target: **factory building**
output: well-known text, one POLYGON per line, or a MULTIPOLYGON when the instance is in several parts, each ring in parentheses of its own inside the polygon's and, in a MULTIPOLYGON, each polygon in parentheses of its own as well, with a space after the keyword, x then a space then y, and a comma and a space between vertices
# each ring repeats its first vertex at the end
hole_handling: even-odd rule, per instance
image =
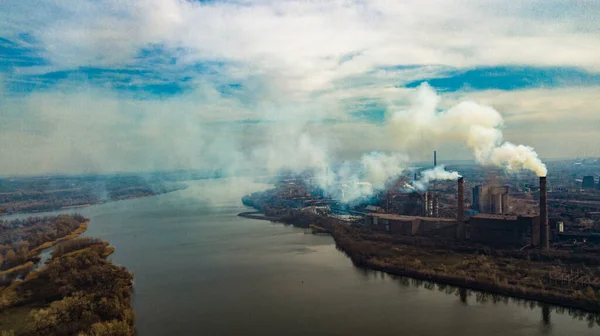
POLYGON ((594 176, 584 176, 583 179, 582 184, 582 188, 585 189, 593 189, 595 186, 595 181, 594 176))
POLYGON ((439 197, 437 194, 430 192, 426 192, 424 195, 424 203, 423 201, 424 209, 424 216, 429 217, 439 217, 439 197))
MULTIPOLYGON (((511 216, 500 214, 476 214, 468 219, 468 226, 466 235, 471 241, 495 245, 523 246, 528 245, 539 246, 544 249, 549 249, 549 233, 547 203, 547 181, 546 177, 540 177, 540 210, 538 215, 511 216)), ((479 203, 483 210, 489 209, 482 205, 488 202, 488 206, 496 211, 500 210, 504 213, 508 212, 504 207, 507 203, 503 196, 508 194, 508 187, 493 187, 487 190, 483 187, 477 189, 480 199, 479 203), (493 196, 486 200, 484 194, 493 196), (501 205, 497 204, 501 201, 501 205)))
POLYGON ((508 186, 477 186, 473 188, 473 200, 472 209, 483 213, 496 214, 506 214, 509 212, 508 207, 508 186))
POLYGON ((394 214, 371 213, 366 215, 364 219, 364 225, 377 231, 410 236, 419 235, 437 235, 455 238, 456 234, 457 221, 455 219, 437 218, 414 216, 405 216, 394 214))
POLYGON ((400 214, 410 216, 439 217, 439 195, 432 192, 418 193, 420 192, 402 193, 388 193, 386 195, 385 206, 386 212, 400 214))
MULTIPOLYGON (((423 216, 408 216, 386 213, 368 213, 364 219, 364 225, 377 231, 410 236, 418 235, 427 236, 440 236, 462 240, 466 239, 475 242, 497 246, 539 246, 544 249, 549 249, 549 234, 547 202, 546 177, 540 177, 540 205, 539 215, 523 215, 517 216, 502 214, 481 213, 472 215, 468 220, 464 216, 464 178, 460 177, 457 182, 457 208, 456 219, 450 218, 439 218, 423 216)), ((507 212, 505 207, 508 191, 507 187, 492 186, 475 188, 473 193, 479 193, 480 199, 479 205, 485 210, 507 212)), ((405 199, 415 201, 416 197, 407 195, 405 199)), ((429 202, 423 198, 428 208, 429 202)))
POLYGON ((476 242, 493 245, 506 245, 523 246, 528 245, 539 246, 540 242, 540 221, 539 216, 535 215, 527 216, 515 216, 488 214, 476 214, 469 219, 469 240, 476 242))
POLYGON ((396 213, 409 216, 422 216, 424 207, 423 203, 423 199, 419 193, 413 192, 415 193, 388 193, 386 196, 386 212, 391 213, 396 213))

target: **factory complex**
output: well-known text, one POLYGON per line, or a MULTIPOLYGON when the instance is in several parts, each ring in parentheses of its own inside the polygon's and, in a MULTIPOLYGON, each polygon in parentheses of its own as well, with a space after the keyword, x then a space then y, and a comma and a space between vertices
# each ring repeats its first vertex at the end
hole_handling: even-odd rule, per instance
MULTIPOLYGON (((385 189, 376 193, 370 198, 350 204, 339 201, 343 200, 345 183, 341 183, 338 200, 327 196, 315 183, 306 182, 306 178, 290 178, 277 181, 276 188, 262 196, 270 199, 264 209, 260 209, 268 215, 280 215, 288 209, 297 209, 346 219, 350 224, 377 232, 393 235, 434 237, 481 244, 502 248, 530 248, 549 249, 554 245, 563 247, 576 244, 593 242, 600 239, 600 194, 588 176, 584 177, 579 188, 561 182, 560 178, 554 178, 550 187, 547 176, 522 178, 518 180, 501 179, 498 171, 480 171, 461 168, 466 174, 452 181, 433 182, 427 190, 407 189, 407 179, 417 180, 419 172, 407 174, 389 182, 385 189)), ((437 153, 434 153, 434 168, 437 164, 437 153)))

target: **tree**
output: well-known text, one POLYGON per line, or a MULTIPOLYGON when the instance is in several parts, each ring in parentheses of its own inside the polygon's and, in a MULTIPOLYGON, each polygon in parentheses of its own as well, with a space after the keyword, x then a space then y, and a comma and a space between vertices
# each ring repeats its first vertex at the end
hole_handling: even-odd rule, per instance
POLYGON ((15 251, 11 249, 9 249, 6 254, 5 257, 5 261, 7 268, 10 267, 12 267, 17 261, 17 257, 15 251))
POLYGON ((99 317, 95 315, 91 308, 93 305, 93 300, 91 296, 80 293, 75 294, 58 301, 53 302, 48 309, 42 309, 32 312, 31 315, 33 321, 32 328, 35 334, 40 335, 76 335, 78 331, 85 330, 94 323, 99 322, 99 317))
POLYGON ((591 299, 595 299, 596 296, 594 290, 589 286, 588 285, 584 291, 584 294, 587 298, 591 299))
POLYGON ((28 250, 26 246, 23 246, 19 248, 16 253, 17 262, 18 264, 22 263, 26 261, 28 256, 28 250))
POLYGON ((134 335, 134 331, 132 326, 125 321, 113 320, 112 321, 93 324, 89 332, 81 335, 85 336, 89 335, 94 336, 127 336, 134 335))

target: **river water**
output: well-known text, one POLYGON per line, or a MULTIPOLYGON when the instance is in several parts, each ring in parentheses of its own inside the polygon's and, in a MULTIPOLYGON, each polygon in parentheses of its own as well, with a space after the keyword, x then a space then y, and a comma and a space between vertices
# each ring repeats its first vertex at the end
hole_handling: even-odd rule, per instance
POLYGON ((237 213, 249 210, 241 204, 240 197, 248 192, 264 189, 265 185, 245 183, 235 180, 207 180, 189 182, 189 189, 158 196, 102 204, 76 210, 92 219, 86 234, 109 241, 117 249, 112 261, 126 267, 135 274, 134 306, 137 316, 136 325, 139 335, 450 335, 504 336, 517 335, 600 335, 600 327, 567 311, 559 312, 553 307, 542 307, 532 302, 501 299, 448 287, 443 287, 356 268, 346 256, 335 248, 332 238, 312 235, 301 229, 269 222, 238 217, 237 213))

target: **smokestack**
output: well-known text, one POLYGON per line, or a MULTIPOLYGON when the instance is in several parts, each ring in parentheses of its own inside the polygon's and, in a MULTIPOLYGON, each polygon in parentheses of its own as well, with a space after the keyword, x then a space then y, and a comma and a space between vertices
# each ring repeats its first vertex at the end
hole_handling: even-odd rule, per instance
POLYGON ((437 165, 437 153, 438 152, 434 151, 434 167, 438 166, 437 165))
POLYGON ((457 204, 457 220, 460 222, 464 221, 464 179, 463 177, 459 177, 458 181, 457 204))
POLYGON ((549 231, 548 222, 547 199, 547 191, 546 184, 547 180, 545 176, 541 176, 540 179, 540 242, 542 249, 547 250, 549 249, 549 231))
POLYGON ((424 194, 424 198, 423 203, 424 201, 423 209, 424 217, 428 217, 429 209, 428 207, 429 203, 429 192, 425 192, 424 194))

